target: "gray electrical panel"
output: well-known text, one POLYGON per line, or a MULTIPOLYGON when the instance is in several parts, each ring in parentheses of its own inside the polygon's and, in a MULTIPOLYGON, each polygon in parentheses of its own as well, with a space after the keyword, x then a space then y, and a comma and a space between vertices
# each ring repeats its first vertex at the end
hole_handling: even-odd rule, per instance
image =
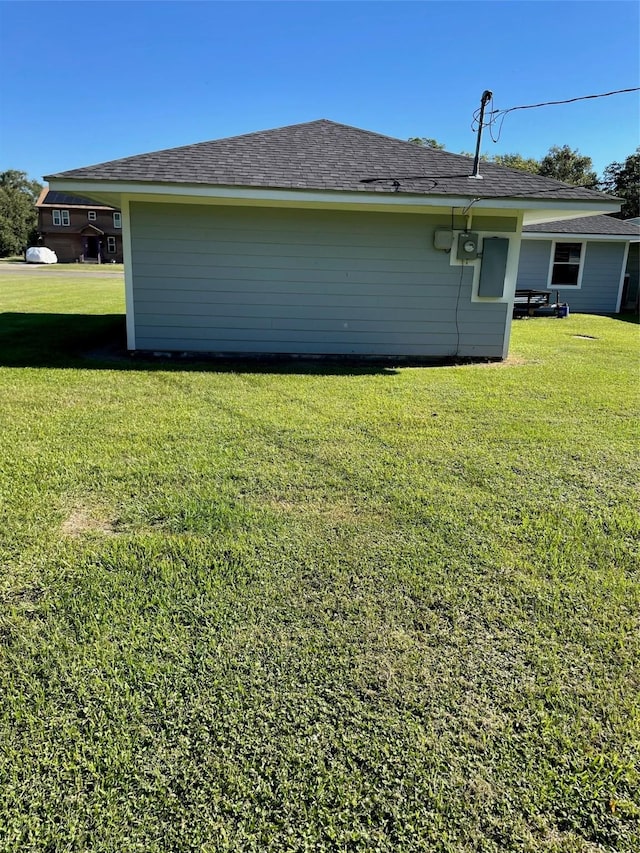
POLYGON ((509 239, 492 237, 483 239, 482 257, 479 281, 478 296, 483 297, 503 297, 509 246, 509 239))

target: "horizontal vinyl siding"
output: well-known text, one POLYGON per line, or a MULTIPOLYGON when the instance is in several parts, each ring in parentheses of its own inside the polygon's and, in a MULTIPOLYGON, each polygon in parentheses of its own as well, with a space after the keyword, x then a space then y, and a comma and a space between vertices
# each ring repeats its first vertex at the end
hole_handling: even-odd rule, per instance
MULTIPOLYGON (((590 241, 584 244, 585 254, 581 288, 564 287, 559 289, 553 286, 547 287, 552 246, 552 242, 547 240, 530 240, 522 239, 517 285, 518 289, 558 290, 560 301, 568 303, 572 311, 584 313, 615 313, 617 297, 624 254, 625 242, 590 241)), ((560 242, 572 242, 572 237, 566 236, 560 242)))
POLYGON ((624 256, 625 242, 588 242, 586 246, 586 250, 581 288, 574 292, 568 289, 561 290, 561 299, 569 303, 571 310, 586 313, 615 313, 624 256))
POLYGON ((639 287, 640 285, 640 246, 637 242, 629 245, 629 251, 626 271, 630 276, 629 286, 626 295, 626 304, 622 308, 629 308, 637 305, 639 287))
POLYGON ((532 290, 546 290, 548 278, 551 247, 551 241, 543 240, 529 240, 523 239, 521 243, 520 255, 516 288, 532 290))
MULTIPOLYGON (((433 230, 448 225, 448 218, 421 215, 131 203, 131 221, 136 347, 145 350, 239 353, 267 353, 444 356, 455 354, 501 356, 507 312, 506 303, 471 303, 472 267, 450 266, 448 253, 433 249, 433 230)), ((512 228, 514 220, 504 219, 504 228, 512 228)))

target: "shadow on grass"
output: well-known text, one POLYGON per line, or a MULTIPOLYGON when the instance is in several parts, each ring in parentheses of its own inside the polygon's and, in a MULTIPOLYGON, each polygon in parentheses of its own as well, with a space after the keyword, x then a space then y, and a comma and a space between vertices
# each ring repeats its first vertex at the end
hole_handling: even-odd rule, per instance
POLYGON ((613 319, 619 320, 624 322, 633 324, 640 325, 640 313, 637 311, 626 311, 619 314, 611 315, 613 319))
MULTIPOLYGON (((397 371, 389 360, 374 360, 343 357, 336 358, 272 357, 153 357, 140 354, 130 355, 126 348, 126 328, 124 315, 45 314, 8 312, 0 314, 0 367, 18 367, 96 369, 148 371, 190 371, 327 375, 395 375, 397 371)), ((410 362, 400 361, 404 367, 410 362)))
POLYGON ((5 312, 0 315, 0 365, 11 367, 72 367, 87 366, 93 355, 104 349, 105 360, 126 359, 125 319, 123 315, 97 315, 5 312))

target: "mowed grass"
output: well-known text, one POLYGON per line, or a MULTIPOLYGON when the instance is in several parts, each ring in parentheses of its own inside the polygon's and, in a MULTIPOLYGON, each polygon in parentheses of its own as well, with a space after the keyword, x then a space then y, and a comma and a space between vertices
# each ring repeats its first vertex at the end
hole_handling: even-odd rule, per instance
POLYGON ((35 280, 5 276, 0 283, 0 498, 1 620, 0 848, 4 851, 582 851, 640 850, 639 756, 638 415, 638 327, 618 319, 583 316, 515 322, 509 363, 425 368, 295 363, 291 365, 145 362, 117 355, 124 342, 122 282, 41 276, 35 280))

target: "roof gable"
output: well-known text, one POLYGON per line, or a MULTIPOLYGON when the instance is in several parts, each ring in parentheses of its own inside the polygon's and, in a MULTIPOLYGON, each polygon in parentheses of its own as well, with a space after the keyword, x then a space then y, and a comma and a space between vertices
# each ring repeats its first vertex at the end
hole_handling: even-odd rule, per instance
POLYGON ((436 196, 476 196, 484 198, 529 198, 604 201, 612 197, 580 187, 572 187, 554 180, 484 162, 481 168, 482 180, 471 178, 473 158, 418 146, 402 140, 323 119, 317 121, 144 154, 51 175, 47 179, 133 182, 142 183, 196 184, 307 190, 356 191, 436 196))

